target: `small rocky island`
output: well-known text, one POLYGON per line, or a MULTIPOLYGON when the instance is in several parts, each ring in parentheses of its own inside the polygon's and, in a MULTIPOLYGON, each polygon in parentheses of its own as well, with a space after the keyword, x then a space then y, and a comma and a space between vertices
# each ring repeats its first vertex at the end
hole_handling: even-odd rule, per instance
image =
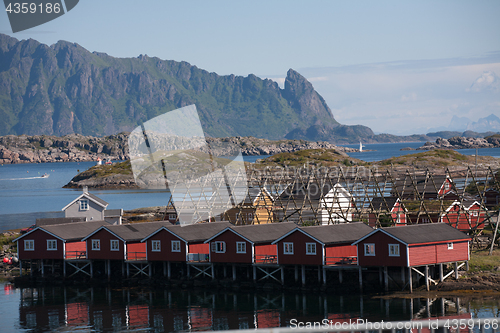
POLYGON ((453 137, 449 139, 438 138, 435 142, 426 142, 423 146, 416 149, 417 150, 447 149, 463 149, 486 148, 491 148, 500 147, 500 135, 496 134, 485 138, 459 137, 453 137))

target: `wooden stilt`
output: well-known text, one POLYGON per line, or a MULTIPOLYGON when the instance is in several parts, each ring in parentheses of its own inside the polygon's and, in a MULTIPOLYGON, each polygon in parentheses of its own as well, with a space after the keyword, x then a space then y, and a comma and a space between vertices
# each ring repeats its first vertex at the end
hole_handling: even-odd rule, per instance
POLYGON ((383 267, 379 267, 379 282, 381 286, 383 283, 383 267))
POLYGON ((90 264, 90 277, 93 278, 93 263, 95 262, 91 261, 90 264))
POLYGON ((148 269, 149 267, 148 272, 149 278, 152 278, 153 272, 152 262, 149 262, 148 265, 148 269))
POLYGON ((327 283, 327 276, 325 267, 324 266, 322 270, 323 274, 323 284, 326 285, 327 283))
POLYGON ((456 262, 454 262, 454 268, 455 278, 457 281, 458 277, 458 263, 456 262))
MULTIPOLYGON (((410 293, 414 292, 413 291, 412 280, 412 271, 411 267, 408 267, 408 282, 410 293)), ((413 311, 413 308, 412 309, 413 311)))
POLYGON ((318 266, 318 282, 321 283, 321 277, 322 279, 321 270, 321 266, 318 266))
POLYGON ((108 281, 111 281, 111 264, 110 260, 107 260, 107 271, 108 281))
POLYGON ((363 290, 363 284, 362 273, 362 269, 360 265, 358 268, 359 280, 359 284, 360 292, 364 291, 363 290))
MULTIPOLYGON (((23 274, 22 269, 22 260, 19 260, 19 268, 20 276, 24 275, 23 274)), ((64 276, 65 278, 65 273, 64 276)))
POLYGON ((339 282, 340 284, 343 283, 343 270, 341 269, 339 269, 339 282))
POLYGON ((388 271, 388 267, 386 266, 383 267, 384 273, 384 288, 387 293, 389 289, 389 283, 388 285, 389 280, 388 271))
POLYGON ((233 263, 232 267, 232 271, 233 281, 236 281, 236 267, 233 263))
POLYGON ((425 265, 425 276, 426 290, 428 291, 430 290, 429 283, 429 269, 428 265, 425 265))
POLYGON ((227 268, 225 264, 223 267, 223 274, 224 278, 227 278, 227 268))
POLYGON ((167 275, 166 262, 164 261, 162 262, 163 270, 163 276, 166 277, 167 275))
POLYGON ((251 267, 253 268, 253 280, 255 283, 257 278, 256 273, 256 266, 251 267))
POLYGON ((171 263, 169 262, 167 262, 167 277, 170 281, 171 277, 171 263))
POLYGON ((282 266, 280 267, 281 273, 281 284, 284 285, 284 278, 285 280, 284 271, 284 266, 282 266))
POLYGON ((187 276, 189 280, 190 276, 190 265, 189 264, 185 266, 187 266, 186 270, 187 268, 187 276))
POLYGON ((296 264, 294 268, 295 270, 295 282, 298 282, 299 276, 298 271, 298 267, 296 264))
POLYGON ((406 280, 405 275, 405 271, 404 267, 401 267, 401 278, 402 284, 404 287, 406 280))
POLYGON ((130 276, 130 269, 128 261, 126 264, 127 278, 131 277, 130 276))
POLYGON ((301 265, 301 271, 302 285, 305 286, 306 280, 305 269, 305 265, 301 265))
POLYGON ((443 282, 443 265, 441 262, 439 265, 439 276, 440 282, 443 282))
POLYGON ((215 280, 215 274, 214 265, 212 262, 211 266, 212 280, 215 280))

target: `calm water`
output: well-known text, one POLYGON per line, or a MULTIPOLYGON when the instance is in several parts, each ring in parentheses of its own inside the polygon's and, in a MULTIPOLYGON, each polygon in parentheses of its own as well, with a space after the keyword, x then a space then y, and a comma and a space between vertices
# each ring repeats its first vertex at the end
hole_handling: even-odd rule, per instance
MULTIPOLYGON (((68 189, 61 188, 66 184, 77 174, 93 166, 95 162, 67 163, 0 165, 0 231, 25 227, 35 223, 36 218, 64 216, 60 210, 79 195, 82 190, 68 189), (49 174, 50 178, 40 178, 45 173, 49 174)), ((108 209, 122 208, 127 209, 154 206, 164 206, 168 201, 170 195, 168 191, 148 190, 92 190, 92 192, 109 203, 108 209)), ((400 149, 406 147, 416 148, 422 146, 422 142, 412 143, 370 144, 364 145, 365 152, 349 153, 350 156, 367 161, 376 161, 395 156, 410 154, 420 151, 401 151, 400 149)), ((488 155, 500 158, 500 148, 478 149, 478 155, 488 155)), ((269 156, 244 156, 245 161, 252 162, 269 156)), ((459 150, 461 154, 475 155, 475 149, 459 150)), ((359 148, 359 144, 353 144, 346 147, 359 148)))
POLYGON ((387 300, 365 296, 330 296, 314 293, 272 292, 246 293, 242 292, 214 291, 170 290, 91 288, 48 287, 16 289, 12 285, 0 283, 0 317, 2 321, 0 332, 97 331, 104 332, 132 330, 137 331, 160 332, 242 329, 292 326, 293 320, 305 322, 319 322, 325 318, 337 322, 360 319, 371 322, 390 321, 404 321, 438 317, 451 319, 458 318, 467 319, 474 318, 497 317, 500 307, 500 298, 461 299, 456 297, 427 299, 393 299, 387 300))

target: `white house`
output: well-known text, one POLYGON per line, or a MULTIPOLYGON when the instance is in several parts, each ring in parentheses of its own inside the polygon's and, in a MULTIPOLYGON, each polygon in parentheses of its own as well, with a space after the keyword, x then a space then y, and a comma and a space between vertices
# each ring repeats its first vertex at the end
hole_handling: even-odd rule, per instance
POLYGON ((88 192, 88 188, 84 187, 81 195, 76 198, 63 208, 62 209, 65 213, 66 218, 74 217, 85 218, 86 221, 105 221, 114 224, 122 224, 123 209, 105 210, 109 204, 105 201, 94 195, 88 192))

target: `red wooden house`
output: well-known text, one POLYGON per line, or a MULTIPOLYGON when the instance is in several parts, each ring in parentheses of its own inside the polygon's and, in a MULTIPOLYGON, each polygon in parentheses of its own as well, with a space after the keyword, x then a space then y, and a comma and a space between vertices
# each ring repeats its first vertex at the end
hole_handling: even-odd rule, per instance
POLYGON ((160 221, 162 222, 156 222, 129 224, 103 226, 97 229, 82 239, 86 243, 87 253, 87 259, 96 260, 146 260, 146 244, 141 242, 142 239, 165 225, 171 225, 170 222, 160 221))
POLYGON ((199 223, 185 226, 175 225, 165 225, 145 237, 141 240, 145 246, 148 261, 164 261, 175 262, 198 261, 208 261, 209 249, 209 245, 204 243, 209 237, 232 225, 228 222, 212 222, 210 223, 199 223))
POLYGON ((481 206, 479 202, 474 200, 464 200, 461 204, 458 200, 451 204, 441 216, 440 222, 446 223, 462 231, 467 231, 480 229, 484 229, 484 224, 486 217, 486 208, 481 206))
POLYGON ((369 223, 368 223, 371 227, 375 227, 379 225, 383 226, 387 226, 392 225, 397 226, 406 225, 406 210, 400 200, 396 197, 374 197, 370 203, 370 208, 372 212, 369 213, 369 223))
POLYGON ((356 257, 356 248, 351 246, 352 242, 364 236, 373 230, 371 227, 361 222, 349 223, 319 226, 303 227, 297 228, 277 239, 272 244, 277 244, 278 263, 288 265, 324 265, 345 264, 352 263, 356 257))
POLYGON ((374 230, 352 244, 358 247, 358 265, 363 266, 373 266, 386 267, 391 266, 408 267, 428 265, 469 260, 469 243, 470 239, 467 235, 445 223, 434 223, 397 227, 381 228, 374 230))
POLYGON ((298 227, 295 223, 287 222, 282 223, 259 224, 243 226, 233 226, 226 228, 205 241, 205 243, 210 244, 210 262, 215 263, 276 263, 277 254, 276 245, 272 244, 276 239, 298 227))
POLYGON ((454 182, 447 176, 433 176, 432 178, 429 176, 418 176, 412 179, 409 177, 396 181, 390 195, 404 199, 416 200, 423 199, 436 199, 445 197, 449 200, 453 200, 458 199, 458 197, 454 182))
POLYGON ((76 222, 67 224, 47 225, 37 227, 29 232, 13 240, 17 242, 18 254, 18 259, 23 260, 52 259, 74 259, 85 258, 86 250, 85 242, 81 241, 87 234, 101 227, 109 224, 104 221, 89 221, 87 222, 76 222))

